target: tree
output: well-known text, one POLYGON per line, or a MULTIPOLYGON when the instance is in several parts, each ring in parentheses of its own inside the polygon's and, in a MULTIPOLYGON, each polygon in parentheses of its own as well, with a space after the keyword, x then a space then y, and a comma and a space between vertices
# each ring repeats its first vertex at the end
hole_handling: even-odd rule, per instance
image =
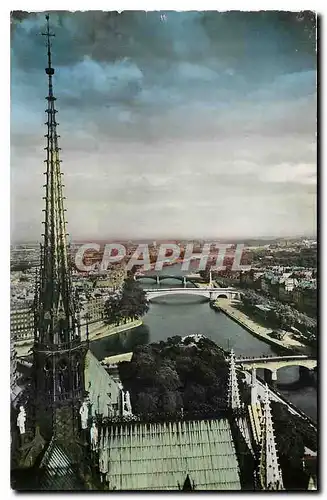
POLYGON ((147 386, 151 386, 155 387, 157 376, 157 371, 158 367, 155 359, 151 352, 148 353, 143 351, 139 356, 137 356, 133 364, 134 374, 135 372, 135 378, 133 383, 139 385, 140 388, 147 386))
POLYGON ((122 316, 128 318, 136 319, 144 315, 148 312, 149 307, 148 302, 146 298, 146 294, 140 285, 137 281, 130 277, 125 280, 124 282, 120 304, 120 307, 122 312, 122 316))
POLYGON ((167 363, 165 363, 158 369, 156 380, 159 388, 169 391, 175 391, 181 387, 181 382, 178 375, 177 371, 167 363))
POLYGON ((122 318, 122 314, 121 310, 120 305, 121 298, 117 295, 111 295, 105 303, 104 310, 104 321, 107 323, 115 324, 119 324, 122 318))
POLYGON ((206 283, 210 281, 210 270, 208 266, 203 270, 200 270, 199 273, 200 276, 206 283))
POLYGON ((179 345, 182 339, 182 337, 177 335, 176 335, 172 337, 168 337, 167 342, 168 345, 179 345))
POLYGON ((197 384, 187 384, 183 394, 183 403, 185 411, 196 410, 200 410, 203 405, 206 401, 206 392, 205 388, 201 385, 197 384))
POLYGON ((137 414, 143 415, 154 414, 157 412, 158 404, 158 398, 154 393, 148 392, 140 392, 136 401, 136 405, 135 410, 137 414))
POLYGON ((137 319, 145 315, 149 308, 148 302, 146 298, 146 294, 137 281, 135 281, 131 276, 124 281, 122 292, 119 294, 112 295, 105 303, 105 321, 109 323, 119 324, 122 321, 126 322, 129 319, 137 319))
POLYGON ((175 413, 178 411, 180 411, 183 404, 183 401, 181 395, 178 391, 167 391, 163 393, 162 394, 160 398, 161 408, 161 410, 165 413, 175 413))
POLYGON ((123 366, 120 369, 120 376, 126 390, 130 390, 136 401, 141 393, 161 394, 159 403, 156 410, 158 417, 174 411, 183 405, 190 416, 196 416, 200 412, 209 414, 223 407, 222 401, 226 396, 226 392, 228 376, 228 365, 222 353, 213 341, 203 338, 197 345, 188 346, 183 343, 181 337, 175 336, 164 342, 140 346, 134 350, 133 358, 130 363, 130 375, 126 373, 127 367, 123 366), (175 393, 175 403, 171 394, 175 393))

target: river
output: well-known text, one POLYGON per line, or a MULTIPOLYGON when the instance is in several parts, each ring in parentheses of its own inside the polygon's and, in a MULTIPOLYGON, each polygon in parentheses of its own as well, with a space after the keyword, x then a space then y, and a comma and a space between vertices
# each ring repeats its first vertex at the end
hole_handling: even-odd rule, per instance
MULTIPOLYGON (((183 336, 197 333, 205 335, 226 350, 234 349, 236 355, 252 356, 271 355, 279 354, 274 348, 253 336, 247 331, 224 314, 211 309, 207 300, 201 297, 182 295, 155 298, 151 303, 149 311, 143 319, 144 323, 142 326, 113 337, 108 337, 91 343, 91 349, 100 360, 111 354, 130 351, 137 345, 164 340, 175 335, 183 336)), ((278 370, 278 389, 285 397, 302 410, 314 420, 317 421, 317 391, 315 387, 304 387, 296 389, 284 389, 281 384, 290 384, 299 379, 298 367, 289 367, 278 370)), ((192 271, 182 273, 179 264, 162 269, 159 274, 163 276, 174 274, 188 274, 192 271)), ((183 287, 181 281, 175 279, 167 278, 158 285, 163 288, 183 287)), ((140 282, 144 288, 158 288, 157 283, 153 280, 143 278, 140 282)), ((187 287, 195 286, 188 282, 187 287)))

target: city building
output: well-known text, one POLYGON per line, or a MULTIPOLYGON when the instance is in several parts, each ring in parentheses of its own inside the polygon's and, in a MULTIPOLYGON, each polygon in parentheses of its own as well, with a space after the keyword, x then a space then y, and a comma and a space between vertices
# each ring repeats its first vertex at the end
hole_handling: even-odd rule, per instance
POLYGON ((35 267, 39 265, 40 259, 40 247, 38 243, 30 243, 28 244, 19 244, 11 245, 10 264, 12 269, 26 269, 35 267))
POLYGON ((10 316, 10 320, 11 338, 15 339, 15 341, 20 341, 27 340, 33 338, 34 332, 34 316, 32 308, 32 304, 22 303, 15 306, 15 308, 11 308, 10 316))
POLYGON ((81 302, 82 309, 81 310, 81 324, 88 322, 90 323, 102 321, 104 318, 105 305, 105 301, 108 295, 104 296, 100 295, 99 297, 93 295, 81 302))
POLYGON ((95 287, 100 288, 105 288, 110 289, 114 291, 121 289, 124 281, 127 275, 126 268, 123 264, 116 264, 114 265, 109 265, 106 271, 99 274, 95 282, 95 287))
POLYGON ((303 281, 296 286, 292 292, 292 299, 296 306, 300 311, 308 312, 315 315, 317 312, 317 300, 318 302, 317 293, 317 288, 315 282, 303 281))

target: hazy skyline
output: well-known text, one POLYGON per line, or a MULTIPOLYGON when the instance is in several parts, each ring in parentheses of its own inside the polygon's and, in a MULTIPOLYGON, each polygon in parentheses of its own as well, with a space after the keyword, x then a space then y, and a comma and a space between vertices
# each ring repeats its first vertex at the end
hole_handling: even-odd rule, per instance
MULTIPOLYGON (((73 239, 159 238, 236 238, 314 234, 316 229, 316 66, 314 15, 282 12, 140 12, 102 12, 50 13, 51 28, 57 34, 53 41, 54 87, 65 189, 68 231, 73 239)), ((45 116, 47 88, 45 39, 40 34, 45 28, 44 14, 16 14, 12 16, 11 68, 11 233, 14 240, 40 239, 44 190, 45 116)))

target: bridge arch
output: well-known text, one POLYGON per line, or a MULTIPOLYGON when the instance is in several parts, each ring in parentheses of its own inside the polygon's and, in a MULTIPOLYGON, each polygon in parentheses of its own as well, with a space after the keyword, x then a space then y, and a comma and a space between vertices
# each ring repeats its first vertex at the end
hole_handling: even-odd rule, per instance
POLYGON ((185 278, 188 282, 189 281, 191 280, 186 277, 188 276, 176 275, 136 275, 135 278, 137 281, 145 279, 152 279, 150 280, 157 281, 158 279, 161 281, 169 279, 174 279, 180 281, 184 281, 185 278))
POLYGON ((186 277, 175 275, 161 275, 159 276, 160 280, 161 281, 169 279, 174 279, 180 281, 182 281, 187 278, 186 277))
POLYGON ((156 276, 148 275, 135 275, 135 279, 136 281, 145 280, 151 280, 156 281, 156 276))
POLYGON ((209 293, 197 288, 186 288, 180 289, 176 288, 174 289, 168 289, 166 290, 164 289, 156 291, 154 290, 147 290, 146 293, 147 299, 150 301, 156 298, 159 298, 167 296, 182 295, 191 295, 200 297, 205 298, 210 301, 210 297, 209 293))
POLYGON ((314 385, 316 384, 316 375, 314 369, 299 365, 289 365, 275 370, 273 370, 270 368, 265 368, 261 369, 263 372, 263 377, 265 381, 269 384, 277 385, 281 387, 294 387, 300 384, 301 386, 314 385), (280 380, 280 376, 279 371, 285 369, 297 366, 298 370, 298 373, 294 380, 288 381, 284 381, 280 380))
POLYGON ((265 363, 265 362, 249 364, 250 368, 245 368, 248 369, 252 369, 252 367, 256 368, 256 369, 260 368, 265 369, 272 371, 277 371, 283 368, 285 368, 295 366, 301 367, 306 369, 313 370, 317 365, 317 361, 315 360, 307 360, 309 361, 303 360, 295 360, 293 361, 285 361, 269 362, 265 363))
POLYGON ((237 297, 238 291, 234 289, 228 288, 218 288, 212 287, 206 286, 208 287, 189 287, 177 288, 179 287, 171 288, 145 289, 144 290, 148 299, 151 300, 155 297, 170 295, 184 294, 202 296, 207 298, 210 300, 216 300, 218 296, 225 296, 225 298, 230 299, 237 297))
POLYGON ((244 360, 239 360, 243 369, 248 370, 263 370, 263 378, 268 383, 278 383, 278 371, 284 368, 293 367, 298 367, 299 376, 297 381, 288 383, 281 382, 281 385, 291 385, 295 383, 303 382, 311 384, 316 382, 316 373, 317 361, 316 359, 303 356, 288 356, 282 357, 276 357, 261 359, 260 358, 251 360, 250 359, 244 360))

